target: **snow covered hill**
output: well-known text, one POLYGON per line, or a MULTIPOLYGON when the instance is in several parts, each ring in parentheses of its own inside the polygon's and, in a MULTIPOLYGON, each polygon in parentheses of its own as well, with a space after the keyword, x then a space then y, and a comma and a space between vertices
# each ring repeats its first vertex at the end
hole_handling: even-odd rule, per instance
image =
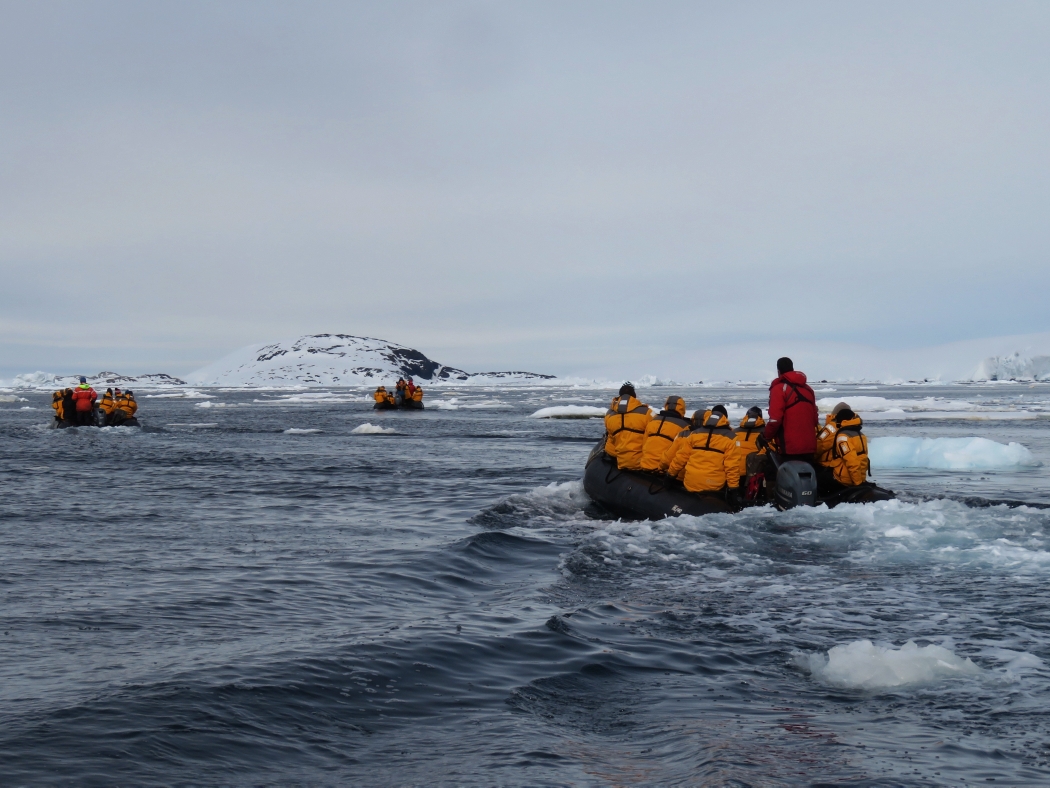
MULTIPOLYGON (((105 371, 87 377, 88 383, 97 389, 116 386, 126 388, 137 386, 150 388, 185 385, 185 381, 170 375, 161 373, 127 376, 105 371)), ((7 388, 51 390, 79 385, 79 376, 71 375, 60 375, 40 371, 18 375, 11 381, 3 384, 7 388)))
POLYGON ((397 378, 410 376, 419 381, 469 383, 504 383, 551 381, 554 376, 518 371, 471 373, 435 362, 417 350, 379 339, 340 334, 318 334, 295 339, 245 347, 187 376, 187 382, 201 386, 267 386, 312 385, 336 386, 392 384, 397 378))

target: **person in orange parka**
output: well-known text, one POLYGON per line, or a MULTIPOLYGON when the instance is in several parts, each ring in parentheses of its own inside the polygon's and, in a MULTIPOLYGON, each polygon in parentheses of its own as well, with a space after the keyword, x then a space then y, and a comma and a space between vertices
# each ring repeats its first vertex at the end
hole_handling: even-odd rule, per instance
POLYGON ((816 460, 822 465, 827 465, 826 460, 830 460, 835 441, 835 436, 837 432, 837 425, 835 420, 839 412, 850 407, 844 402, 839 402, 825 418, 825 425, 818 430, 817 439, 816 460))
POLYGON ((80 376, 80 384, 73 390, 73 399, 75 404, 76 414, 76 424, 80 426, 91 426, 94 422, 94 415, 93 410, 94 404, 97 399, 97 394, 93 388, 87 384, 86 377, 80 376))
MULTIPOLYGON (((112 420, 112 414, 116 406, 116 402, 112 388, 107 388, 103 395, 99 404, 99 409, 103 416, 103 421, 104 425, 109 425, 112 420)), ((119 387, 116 395, 120 394, 119 387)))
MULTIPOLYGON (((722 405, 717 405, 701 416, 702 422, 677 441, 680 445, 668 467, 668 473, 675 478, 684 469, 682 480, 686 489, 691 492, 711 494, 724 494, 727 501, 732 505, 740 505, 739 487, 741 478, 735 433, 729 425, 726 408, 722 405)), ((694 424, 698 421, 694 413, 694 424)))
POLYGON ((836 432, 831 453, 822 464, 831 469, 835 481, 844 486, 858 486, 864 483, 869 472, 870 466, 866 436, 862 435, 862 419, 849 408, 844 408, 835 416, 836 432))
POLYGON ((664 408, 651 420, 646 428, 641 461, 641 470, 658 472, 664 470, 661 465, 664 456, 678 434, 689 427, 689 422, 685 417, 686 403, 680 396, 670 396, 666 401, 664 408))
POLYGON ((765 423, 762 414, 762 408, 754 406, 747 411, 735 433, 735 437, 741 478, 747 477, 747 457, 753 453, 766 454, 766 447, 758 447, 758 439, 762 434, 765 423))
POLYGON ((606 432, 605 452, 616 459, 618 468, 636 470, 640 469, 646 429, 652 417, 649 406, 639 402, 633 384, 626 383, 620 388, 618 396, 614 397, 604 419, 606 432))

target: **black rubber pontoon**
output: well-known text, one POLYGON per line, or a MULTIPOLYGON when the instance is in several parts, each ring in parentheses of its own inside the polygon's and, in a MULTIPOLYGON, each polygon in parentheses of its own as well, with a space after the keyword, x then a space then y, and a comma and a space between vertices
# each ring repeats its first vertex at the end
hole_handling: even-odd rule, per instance
POLYGON ((589 497, 615 514, 653 520, 657 520, 684 514, 698 516, 711 513, 732 511, 726 502, 718 498, 691 493, 664 476, 643 472, 618 469, 614 458, 604 453, 604 440, 590 453, 584 476, 584 488, 589 497))
MULTIPOLYGON (((585 491, 591 499, 615 515, 632 518, 655 520, 686 514, 697 516, 713 513, 740 511, 739 507, 732 507, 720 497, 689 492, 663 475, 639 471, 618 470, 614 458, 605 453, 603 439, 592 451, 588 459, 583 480, 585 491)), ((809 463, 792 461, 777 465, 771 460, 772 466, 766 465, 769 473, 775 475, 776 482, 766 494, 760 492, 758 499, 744 502, 746 507, 771 503, 781 510, 802 506, 815 506, 823 503, 830 508, 842 503, 864 503, 895 499, 895 493, 869 482, 853 487, 837 487, 832 490, 818 490, 817 473, 809 463)))
POLYGON ((423 410, 424 406, 423 402, 418 402, 411 400, 398 404, 393 404, 386 402, 376 402, 373 407, 376 410, 423 410))

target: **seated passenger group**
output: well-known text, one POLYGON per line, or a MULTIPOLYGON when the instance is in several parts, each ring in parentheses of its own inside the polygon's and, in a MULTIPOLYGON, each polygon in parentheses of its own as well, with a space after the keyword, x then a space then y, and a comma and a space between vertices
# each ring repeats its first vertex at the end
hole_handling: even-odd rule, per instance
MULTIPOLYGON (((790 380, 785 386, 799 386, 793 402, 770 409, 780 418, 767 424, 758 405, 749 408, 735 429, 730 426, 727 409, 722 403, 694 412, 687 422, 685 401, 679 396, 668 397, 663 409, 653 417, 649 407, 638 400, 634 387, 629 383, 624 384, 605 415, 605 452, 616 459, 618 468, 667 475, 681 482, 687 491, 723 497, 731 504, 738 505, 742 501, 741 482, 760 471, 759 458, 764 458, 768 450, 776 451, 781 459, 801 459, 814 465, 827 486, 855 486, 864 483, 869 471, 866 437, 861 433, 862 421, 845 403, 840 403, 826 418, 824 427, 816 434, 816 405, 804 376, 796 372, 792 377, 801 377, 801 385, 790 380), (810 441, 800 441, 816 448, 806 453, 799 451, 798 441, 790 447, 797 451, 790 455, 780 449, 778 443, 784 442, 785 422, 794 422, 795 418, 787 418, 794 404, 807 403, 812 406, 813 426, 809 427, 810 441), (801 386, 811 393, 808 399, 801 386)), ((783 373, 770 389, 783 382, 783 373)))
POLYGON ((86 378, 82 376, 79 384, 75 389, 69 388, 53 392, 51 405, 57 422, 67 422, 75 426, 93 426, 97 424, 95 413, 96 404, 102 415, 101 426, 116 426, 133 417, 137 411, 138 406, 132 391, 123 392, 119 389, 107 388, 99 403, 97 392, 87 383, 86 378))
POLYGON ((414 402, 421 403, 423 398, 423 391, 422 387, 414 383, 410 376, 407 380, 400 377, 396 384, 394 393, 388 392, 384 386, 379 386, 373 394, 376 404, 385 403, 390 406, 399 406, 407 402, 414 402))

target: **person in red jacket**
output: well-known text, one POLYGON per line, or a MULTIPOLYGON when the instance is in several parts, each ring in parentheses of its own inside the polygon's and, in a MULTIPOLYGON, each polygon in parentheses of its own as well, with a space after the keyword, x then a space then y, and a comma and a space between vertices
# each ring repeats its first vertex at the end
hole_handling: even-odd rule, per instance
POLYGON ((813 465, 817 442, 818 413, 814 391, 806 384, 806 374, 794 370, 791 358, 783 357, 777 361, 778 377, 770 384, 769 415, 763 435, 766 442, 776 439, 781 460, 800 460, 813 465))
POLYGON ((93 410, 94 404, 97 399, 97 394, 93 388, 87 384, 86 377, 80 376, 80 385, 75 388, 72 395, 76 410, 76 424, 79 426, 90 426, 94 424, 94 415, 93 410))

